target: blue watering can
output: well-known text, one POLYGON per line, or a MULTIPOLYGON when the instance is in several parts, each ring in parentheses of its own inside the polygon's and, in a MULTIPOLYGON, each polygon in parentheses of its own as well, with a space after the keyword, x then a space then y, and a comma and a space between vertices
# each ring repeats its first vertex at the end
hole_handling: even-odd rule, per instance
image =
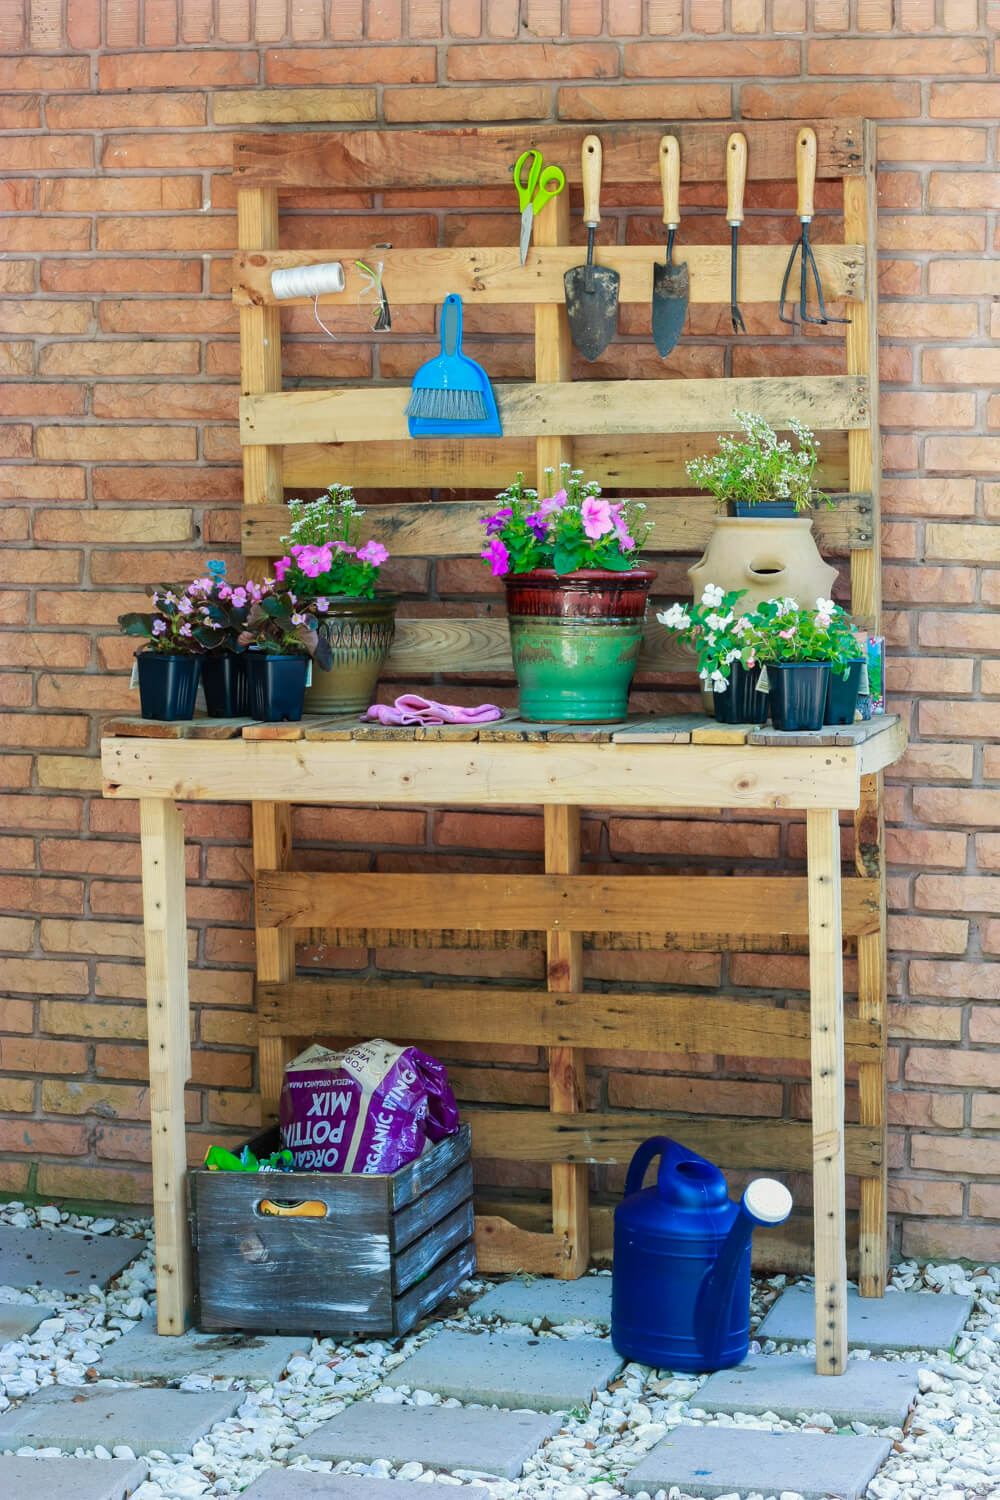
POLYGON ((698 1372, 735 1366, 748 1355, 749 1332, 751 1237, 755 1225, 780 1225, 791 1212, 792 1198, 786 1186, 770 1178, 758 1178, 747 1187, 740 1204, 730 1200, 724 1176, 715 1165, 666 1137, 645 1140, 633 1156, 626 1179, 624 1200, 615 1209, 611 1340, 619 1355, 658 1368, 698 1372), (660 1156, 656 1185, 642 1191, 642 1182, 651 1160, 660 1156))

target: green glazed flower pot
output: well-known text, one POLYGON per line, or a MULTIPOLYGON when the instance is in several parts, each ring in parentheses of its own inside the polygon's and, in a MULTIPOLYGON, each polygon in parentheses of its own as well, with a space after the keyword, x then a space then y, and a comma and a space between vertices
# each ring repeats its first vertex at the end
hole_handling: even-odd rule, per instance
POLYGON ((581 570, 561 576, 548 568, 505 577, 512 656, 519 687, 520 717, 533 722, 566 723, 609 723, 626 717, 629 690, 641 648, 648 591, 656 572, 640 569, 625 573, 603 570, 581 570))
POLYGON ((306 690, 305 711, 311 714, 341 714, 364 713, 374 700, 378 680, 393 641, 398 597, 392 594, 380 594, 371 599, 342 597, 331 599, 321 628, 330 643, 334 658, 332 668, 322 671, 314 661, 311 687, 306 690))

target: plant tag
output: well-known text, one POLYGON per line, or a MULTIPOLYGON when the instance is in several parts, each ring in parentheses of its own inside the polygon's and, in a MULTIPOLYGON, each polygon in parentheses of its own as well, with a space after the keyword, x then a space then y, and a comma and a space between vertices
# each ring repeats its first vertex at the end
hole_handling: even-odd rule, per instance
POLYGON ((869 695, 870 689, 867 662, 862 662, 859 684, 859 695, 869 695))
POLYGON ((138 685, 138 660, 134 658, 133 662, 129 685, 129 688, 134 690, 138 685))
POLYGON ((307 670, 305 680, 305 685, 307 689, 312 685, 313 665, 312 659, 309 659, 307 666, 307 670))
POLYGON ((769 680, 766 666, 762 666, 756 686, 756 691, 761 692, 765 692, 769 691, 769 680))

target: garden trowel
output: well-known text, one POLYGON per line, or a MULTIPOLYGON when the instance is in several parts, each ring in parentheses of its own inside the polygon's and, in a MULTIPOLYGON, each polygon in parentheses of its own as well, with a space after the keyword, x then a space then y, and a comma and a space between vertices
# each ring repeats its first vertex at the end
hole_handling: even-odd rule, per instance
POLYGON ((620 279, 617 270, 593 264, 595 232, 600 220, 599 204, 602 170, 602 149, 600 139, 595 135, 587 135, 582 145, 582 179, 584 199, 583 218, 589 232, 586 264, 567 271, 564 276, 565 296, 568 320, 573 342, 587 360, 595 360, 608 345, 616 329, 620 279))
POLYGON ((678 340, 686 318, 689 293, 689 276, 687 263, 674 266, 672 260, 675 235, 680 222, 679 205, 680 161, 679 144, 675 136, 667 135, 661 138, 659 156, 663 201, 663 221, 669 231, 665 263, 653 265, 652 318, 652 332, 657 351, 663 358, 671 352, 678 340))

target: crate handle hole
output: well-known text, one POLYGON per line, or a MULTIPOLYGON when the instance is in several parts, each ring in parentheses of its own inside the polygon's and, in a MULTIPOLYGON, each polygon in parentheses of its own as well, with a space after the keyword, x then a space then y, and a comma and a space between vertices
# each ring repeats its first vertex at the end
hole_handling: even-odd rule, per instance
POLYGON ((325 1204, 316 1200, 280 1200, 262 1199, 255 1205, 255 1212, 262 1216, 292 1217, 317 1219, 326 1217, 327 1209, 325 1204))

